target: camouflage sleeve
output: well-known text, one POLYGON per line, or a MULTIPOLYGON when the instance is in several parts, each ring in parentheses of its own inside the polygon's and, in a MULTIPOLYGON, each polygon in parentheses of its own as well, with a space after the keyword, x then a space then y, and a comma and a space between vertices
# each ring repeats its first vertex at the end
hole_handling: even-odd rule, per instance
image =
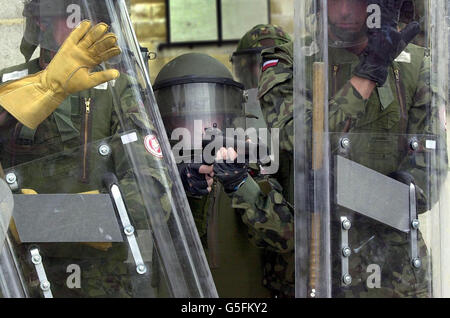
POLYGON ((349 80, 336 94, 329 102, 329 131, 334 132, 340 132, 347 131, 355 124, 357 120, 363 116, 368 100, 364 100, 357 90, 353 86, 349 80))
POLYGON ((138 104, 135 94, 132 80, 118 80, 115 85, 120 87, 116 88, 120 93, 120 103, 119 107, 115 107, 116 111, 120 110, 121 114, 114 113, 112 117, 111 132, 113 139, 115 171, 120 183, 121 189, 132 218, 135 224, 139 228, 148 228, 147 219, 144 206, 144 199, 141 195, 138 185, 144 185, 151 188, 151 198, 145 198, 151 201, 153 211, 162 212, 166 220, 169 217, 171 209, 170 198, 171 183, 162 157, 151 153, 145 145, 149 141, 145 138, 150 135, 157 137, 155 130, 150 121, 146 116, 144 111, 140 110, 138 104), (122 145, 121 136, 133 132, 137 134, 137 141, 122 145))
MULTIPOLYGON (((268 189, 263 190, 253 178, 249 176, 247 180, 232 196, 232 204, 234 208, 243 209, 242 220, 248 227, 251 239, 256 246, 282 253, 292 252, 294 247, 294 221, 292 205, 286 200, 282 189, 275 176, 267 180, 269 185, 268 189)), ((279 142, 280 152, 289 156, 293 156, 293 147, 294 143, 293 128, 293 84, 292 69, 288 61, 281 62, 275 67, 268 68, 264 71, 260 80, 259 93, 261 108, 269 129, 279 129, 279 142)), ((288 167, 279 167, 283 169, 288 167)))
POLYGON ((282 190, 278 183, 273 179, 269 179, 270 189, 265 193, 252 177, 249 176, 247 180, 232 196, 232 204, 233 208, 245 210, 241 216, 244 223, 248 226, 250 238, 255 245, 259 247, 282 253, 292 252, 294 248, 294 224, 293 211, 290 204, 286 201, 282 194, 282 190))
POLYGON ((421 67, 414 97, 412 105, 408 113, 408 118, 407 135, 418 136, 419 140, 425 147, 421 147, 416 151, 405 157, 398 170, 408 171, 413 176, 416 183, 424 192, 422 197, 418 197, 420 212, 426 211, 434 202, 437 198, 430 198, 426 191, 440 185, 447 175, 448 160, 447 155, 445 100, 445 94, 439 92, 439 88, 434 86, 430 83, 431 67, 430 56, 425 55, 421 67), (435 141, 435 145, 430 147, 426 147, 426 143, 428 139, 435 141), (430 160, 430 152, 434 152, 436 156, 436 161, 430 160))
POLYGON ((294 148, 293 131, 293 78, 291 66, 281 60, 278 65, 264 71, 260 79, 259 92, 259 98, 263 114, 269 129, 279 129, 279 137, 280 151, 286 151, 292 154, 294 148))

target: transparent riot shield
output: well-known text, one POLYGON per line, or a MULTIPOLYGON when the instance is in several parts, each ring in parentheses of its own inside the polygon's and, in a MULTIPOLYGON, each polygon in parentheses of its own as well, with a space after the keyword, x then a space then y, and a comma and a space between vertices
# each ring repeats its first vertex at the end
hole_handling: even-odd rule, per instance
POLYGON ((92 1, 88 0, 52 1, 53 6, 40 8, 46 1, 33 1, 13 3, 24 15, 27 26, 17 33, 16 46, 12 53, 26 58, 32 54, 37 57, 24 64, 7 66, 1 73, 4 82, 38 72, 57 54, 47 43, 60 44, 58 39, 66 37, 80 21, 88 19, 94 24, 104 21, 117 36, 121 54, 100 65, 99 69, 118 69, 121 75, 117 79, 68 96, 53 113, 35 129, 31 129, 6 114, 0 128, 2 136, 1 161, 7 183, 12 192, 14 207, 10 215, 2 202, 2 221, 0 265, 0 284, 3 297, 218 297, 212 278, 178 174, 150 83, 147 68, 142 58, 124 1, 118 0, 92 1), (45 23, 45 27, 35 29, 33 23, 45 23), (24 37, 23 32, 39 32, 24 37))
POLYGON ((258 81, 261 74, 261 54, 262 48, 253 48, 233 53, 231 60, 233 67, 233 73, 237 80, 239 82, 243 84, 246 90, 247 97, 247 101, 245 106, 245 110, 247 118, 246 123, 246 127, 252 127, 256 129, 263 128, 267 128, 261 109, 257 95, 258 95, 258 81))
POLYGON ((447 29, 445 25, 446 1, 425 1, 427 19, 420 19, 426 30, 412 32, 410 37, 395 33, 412 27, 398 22, 403 1, 350 1, 319 1, 296 2, 296 35, 294 63, 295 184, 296 297, 440 297, 446 295, 448 257, 441 245, 448 235, 441 229, 447 223, 448 204, 445 194, 448 167, 447 150, 446 114, 448 52, 446 48, 447 29), (390 32, 392 37, 398 36, 403 45, 389 47, 378 32, 390 32), (410 44, 419 34, 426 34, 428 47, 410 44), (371 61, 373 69, 364 72, 374 52, 386 52, 371 61), (372 76, 375 69, 380 71, 381 77, 372 76), (369 87, 361 88, 360 83, 367 83, 369 87), (392 60, 385 58, 389 53, 392 60))

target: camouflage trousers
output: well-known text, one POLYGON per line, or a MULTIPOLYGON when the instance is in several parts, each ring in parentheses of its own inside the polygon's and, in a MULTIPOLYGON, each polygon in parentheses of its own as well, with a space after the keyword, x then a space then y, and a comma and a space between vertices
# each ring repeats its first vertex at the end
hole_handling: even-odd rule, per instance
POLYGON ((286 253, 278 253, 266 251, 264 254, 264 276, 263 285, 271 291, 272 296, 280 298, 291 298, 295 297, 295 267, 294 252, 286 253))
POLYGON ((352 227, 349 231, 349 245, 352 253, 349 258, 349 273, 352 278, 350 286, 345 286, 342 281, 342 250, 340 244, 340 221, 332 225, 332 297, 363 298, 367 297, 374 298, 380 297, 385 298, 415 298, 429 297, 431 293, 430 263, 426 245, 421 234, 418 235, 418 250, 422 263, 421 267, 417 269, 413 267, 411 263, 409 235, 377 222, 356 216, 352 221, 352 227))

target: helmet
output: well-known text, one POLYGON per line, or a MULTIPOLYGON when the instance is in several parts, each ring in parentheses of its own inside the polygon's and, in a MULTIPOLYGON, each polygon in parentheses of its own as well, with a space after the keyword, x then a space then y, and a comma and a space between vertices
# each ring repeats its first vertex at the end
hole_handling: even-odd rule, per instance
POLYGON ((277 46, 290 42, 291 40, 290 36, 279 27, 275 25, 265 24, 259 24, 254 27, 241 38, 239 42, 236 50, 231 57, 231 61, 233 65, 233 71, 237 79, 242 83, 243 83, 246 89, 257 87, 260 73, 260 68, 261 60, 260 53, 265 48, 277 46))
POLYGON ((158 106, 169 137, 176 128, 186 128, 193 138, 195 129, 201 124, 202 133, 212 130, 219 130, 224 132, 226 128, 235 128, 240 127, 245 128, 244 102, 243 85, 233 80, 232 74, 223 64, 211 56, 200 53, 189 53, 177 57, 165 65, 161 70, 155 80, 153 87, 158 106))
POLYGON ((24 56, 28 60, 38 46, 49 51, 56 52, 61 44, 70 33, 70 31, 78 25, 83 19, 89 19, 95 23, 102 22, 110 23, 106 1, 84 0, 61 0, 57 1, 51 0, 26 0, 24 4, 23 16, 26 18, 24 34, 21 45, 21 51, 24 56))

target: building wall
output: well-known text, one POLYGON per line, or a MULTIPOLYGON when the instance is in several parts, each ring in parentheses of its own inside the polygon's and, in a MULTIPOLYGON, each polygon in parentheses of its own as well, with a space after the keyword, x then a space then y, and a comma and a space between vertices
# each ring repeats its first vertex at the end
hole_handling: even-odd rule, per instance
POLYGON ((0 0, 0 23, 0 33, 2 37, 0 44, 0 69, 21 63, 22 63, 26 60, 18 53, 24 29, 23 23, 22 10, 23 7, 22 0, 0 0))
MULTIPOLYGON (((166 9, 164 0, 131 0, 131 16, 138 39, 141 45, 147 48, 151 51, 157 53, 157 58, 149 63, 152 82, 153 82, 159 71, 166 63, 183 53, 194 52, 200 52, 209 54, 218 59, 231 69, 231 65, 229 59, 235 48, 235 45, 211 46, 199 46, 191 48, 187 47, 167 48, 158 52, 158 45, 166 42, 166 9)), ((271 0, 271 22, 280 26, 288 33, 293 34, 293 4, 294 0, 271 0)))

